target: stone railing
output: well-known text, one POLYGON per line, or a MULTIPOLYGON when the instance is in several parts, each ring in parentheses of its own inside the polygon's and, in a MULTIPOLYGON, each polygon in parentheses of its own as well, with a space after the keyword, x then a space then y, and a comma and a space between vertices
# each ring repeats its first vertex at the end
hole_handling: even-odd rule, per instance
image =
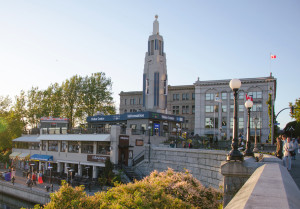
POLYGON ((226 209, 244 209, 249 208, 280 209, 295 209, 300 207, 299 202, 300 192, 297 186, 285 167, 277 163, 269 163, 263 165, 255 170, 255 171, 238 192, 225 208, 226 209))

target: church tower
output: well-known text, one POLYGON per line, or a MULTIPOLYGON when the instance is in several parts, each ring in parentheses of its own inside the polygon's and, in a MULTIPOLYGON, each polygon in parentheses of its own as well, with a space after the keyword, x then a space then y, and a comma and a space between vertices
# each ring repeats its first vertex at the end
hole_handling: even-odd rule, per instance
POLYGON ((166 56, 164 52, 164 44, 163 37, 159 33, 159 23, 157 20, 158 16, 156 14, 153 24, 153 34, 149 36, 148 43, 148 51, 146 52, 144 68, 143 79, 143 109, 147 111, 152 111, 162 113, 167 113, 167 93, 168 88, 167 79, 166 56))

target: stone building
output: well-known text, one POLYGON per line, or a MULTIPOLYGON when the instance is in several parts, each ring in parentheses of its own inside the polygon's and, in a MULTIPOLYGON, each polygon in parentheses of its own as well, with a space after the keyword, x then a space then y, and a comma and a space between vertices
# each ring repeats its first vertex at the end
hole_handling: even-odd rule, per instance
MULTIPOLYGON (((221 139, 230 139, 232 136, 233 114, 233 93, 229 86, 230 79, 205 81, 197 80, 194 84, 177 86, 167 86, 166 55, 163 49, 163 39, 159 34, 157 16, 153 24, 153 35, 149 36, 148 49, 146 53, 143 80, 143 91, 120 92, 120 114, 128 112, 155 111, 185 117, 181 129, 190 133, 221 139), (155 72, 159 78, 155 84, 155 72)), ((267 139, 269 134, 269 125, 268 106, 266 103, 269 98, 269 94, 273 95, 271 96, 273 105, 276 97, 276 80, 271 73, 269 77, 247 78, 241 78, 242 85, 239 91, 239 98, 238 103, 239 107, 238 116, 239 134, 245 137, 247 128, 247 111, 244 105, 245 101, 245 95, 247 94, 253 97, 254 104, 251 110, 251 136, 254 137, 255 127, 254 118, 256 118, 257 135, 259 139, 267 139)))

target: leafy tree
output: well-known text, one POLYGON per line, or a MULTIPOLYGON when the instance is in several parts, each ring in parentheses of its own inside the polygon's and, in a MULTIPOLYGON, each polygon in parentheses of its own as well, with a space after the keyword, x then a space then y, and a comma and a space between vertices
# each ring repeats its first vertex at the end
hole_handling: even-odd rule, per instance
POLYGON ((300 122, 300 98, 295 100, 295 104, 290 103, 290 107, 293 106, 294 106, 294 113, 291 113, 291 117, 295 119, 297 122, 300 122))
MULTIPOLYGON (((206 188, 187 171, 185 172, 174 172, 171 168, 166 171, 160 173, 156 171, 152 172, 149 176, 140 181, 137 181, 133 183, 119 185, 112 188, 106 192, 99 192, 92 196, 88 196, 84 191, 83 187, 79 187, 73 188, 64 182, 63 182, 59 191, 51 194, 51 201, 45 205, 44 209, 61 208, 77 208, 81 209, 108 208, 191 208, 214 209, 219 207, 222 197, 222 193, 212 188, 206 188)), ((41 208, 40 206, 35 206, 36 209, 41 208)))
POLYGON ((289 136, 294 137, 292 138, 299 137, 300 135, 300 122, 296 121, 291 121, 293 122, 289 122, 285 127, 284 130, 285 134, 287 134, 289 136))

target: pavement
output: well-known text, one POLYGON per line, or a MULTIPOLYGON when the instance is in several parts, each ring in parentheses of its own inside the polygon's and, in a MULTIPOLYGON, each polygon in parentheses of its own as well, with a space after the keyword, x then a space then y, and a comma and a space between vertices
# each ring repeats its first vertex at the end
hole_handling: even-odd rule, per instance
POLYGON ((298 153, 296 157, 296 160, 292 160, 292 170, 291 168, 290 174, 294 180, 300 190, 300 154, 298 153))
MULTIPOLYGON (((53 192, 50 186, 49 192, 46 191, 45 186, 49 186, 52 185, 48 182, 45 182, 41 184, 40 185, 37 181, 35 186, 34 184, 31 189, 40 192, 47 193, 51 193, 59 190, 60 189, 60 185, 56 184, 53 184, 53 192)), ((24 187, 28 188, 27 183, 26 185, 27 177, 23 177, 23 173, 22 170, 18 169, 17 168, 16 173, 15 181, 14 185, 20 187, 24 187)), ((91 191, 87 191, 86 189, 86 193, 89 195, 93 195, 97 192, 100 191, 100 188, 92 188, 91 191)), ((6 171, 8 171, 8 169, 5 169, 1 168, 0 170, 1 172, 6 171)), ((0 180, 0 181, 4 181, 5 180, 0 180)))

